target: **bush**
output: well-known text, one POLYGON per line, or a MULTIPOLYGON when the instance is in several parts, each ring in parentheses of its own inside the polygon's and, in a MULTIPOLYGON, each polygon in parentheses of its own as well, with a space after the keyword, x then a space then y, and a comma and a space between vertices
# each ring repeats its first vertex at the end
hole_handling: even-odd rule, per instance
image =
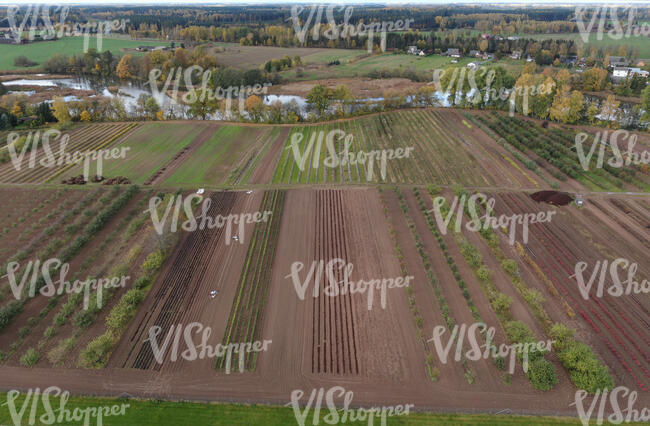
POLYGON ((20 359, 20 363, 24 366, 29 367, 31 367, 37 363, 40 358, 40 354, 33 348, 29 348, 25 353, 20 359))
POLYGON ((37 63, 28 59, 26 56, 22 55, 15 58, 14 59, 14 66, 23 67, 31 67, 37 65, 37 63))
POLYGON ((477 270, 477 275, 480 280, 485 282, 489 281, 490 277, 490 270, 484 265, 483 265, 477 270))
POLYGON ((501 264, 504 270, 511 276, 518 276, 519 274, 518 267, 515 261, 511 259, 507 259, 501 262, 501 264))
POLYGON ((158 270, 162 265, 164 261, 165 257, 164 253, 160 250, 157 250, 149 254, 142 265, 142 269, 147 273, 152 273, 158 270))
POLYGON ((105 366, 108 360, 108 356, 113 344, 113 339, 110 333, 107 333, 98 337, 89 343, 87 347, 80 353, 80 364, 86 368, 101 368, 105 366))
POLYGON ((12 300, 0 309, 0 331, 4 330, 11 322, 15 316, 21 312, 23 308, 22 304, 17 300, 12 300))
POLYGON ((144 299, 145 295, 144 291, 137 289, 132 289, 125 293, 116 306, 111 311, 106 319, 106 324, 109 330, 116 335, 126 327, 135 314, 138 304, 144 299))
POLYGON ((535 389, 542 390, 550 390, 558 383, 558 379, 556 371, 553 365, 548 361, 542 357, 540 357, 529 363, 527 374, 529 380, 535 389))
POLYGON ((89 308, 90 309, 85 309, 78 312, 73 318, 72 322, 74 326, 81 329, 85 329, 93 323, 95 316, 95 311, 89 308))
POLYGON ((594 393, 598 390, 609 389, 613 388, 613 380, 609 372, 608 368, 599 361, 589 347, 580 342, 573 340, 567 344, 565 349, 558 354, 560 359, 569 372, 571 380, 579 389, 583 389, 590 393, 594 393))
POLYGON ((76 344, 76 337, 72 337, 62 341, 53 349, 47 355, 48 359, 52 365, 62 365, 66 357, 67 353, 73 349, 76 344))
POLYGON ((139 278, 134 282, 133 287, 137 289, 142 289, 148 286, 151 282, 151 278, 147 276, 143 276, 139 278))

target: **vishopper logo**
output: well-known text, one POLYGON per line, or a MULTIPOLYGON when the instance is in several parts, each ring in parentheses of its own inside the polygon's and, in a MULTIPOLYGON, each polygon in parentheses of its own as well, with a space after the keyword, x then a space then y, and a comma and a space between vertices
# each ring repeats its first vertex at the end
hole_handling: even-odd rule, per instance
POLYGON ((509 114, 512 118, 515 113, 517 97, 521 97, 522 114, 528 115, 529 111, 530 97, 551 94, 556 82, 551 81, 537 85, 517 85, 512 88, 499 87, 497 91, 493 86, 497 77, 496 72, 492 69, 483 68, 471 69, 464 67, 456 67, 445 69, 434 69, 432 84, 436 91, 449 98, 452 103, 466 95, 470 104, 477 105, 481 103, 488 105, 492 102, 509 100, 509 114))
POLYGON ((619 297, 624 295, 637 294, 645 294, 650 293, 650 282, 644 278, 641 282, 635 280, 635 278, 638 267, 637 263, 633 263, 626 259, 622 258, 618 258, 610 263, 608 260, 596 261, 593 270, 586 281, 584 273, 588 267, 588 263, 583 261, 579 262, 575 265, 575 274, 571 276, 576 278, 579 290, 583 298, 588 301, 591 296, 591 291, 598 276, 598 282, 595 293, 595 297, 600 298, 604 296, 605 284, 608 268, 611 282, 606 292, 613 297, 619 297), (619 275, 619 267, 624 270, 627 269, 627 279, 622 281, 619 275))
POLYGON ((650 409, 647 407, 634 407, 638 396, 637 391, 632 391, 628 388, 623 386, 618 386, 610 391, 607 389, 597 389, 587 409, 585 409, 585 401, 588 397, 588 392, 584 390, 579 390, 576 392, 574 402, 568 406, 575 406, 581 423, 585 426, 593 425, 592 416, 596 413, 596 425, 601 425, 606 421, 611 424, 615 424, 628 423, 632 422, 641 424, 650 421, 650 409), (608 401, 611 414, 607 417, 605 413, 606 408, 608 401), (624 405, 620 403, 626 404, 626 408, 620 408, 624 405), (598 407, 597 413, 593 412, 598 407))
POLYGON ((164 200, 158 196, 152 197, 149 201, 149 209, 144 211, 150 214, 156 232, 160 235, 164 234, 168 219, 172 220, 169 226, 170 232, 176 232, 179 228, 178 222, 183 212, 186 219, 179 227, 185 231, 192 232, 199 230, 221 228, 225 228, 225 241, 228 246, 232 238, 242 244, 245 236, 245 224, 267 222, 272 214, 272 211, 223 215, 219 215, 212 217, 208 214, 213 200, 207 196, 204 200, 201 195, 193 194, 186 197, 179 195, 170 197, 161 218, 159 214, 159 206, 164 200), (201 203, 201 212, 197 219, 194 214, 194 205, 201 203), (238 225, 237 234, 233 236, 233 225, 238 225))
POLYGON ((413 147, 368 151, 353 151, 354 143, 354 136, 339 129, 333 129, 326 134, 323 130, 311 133, 309 141, 303 143, 304 135, 300 133, 294 133, 291 137, 290 145, 286 149, 291 151, 299 169, 303 172, 309 165, 309 159, 313 169, 321 168, 321 151, 324 142, 328 154, 323 160, 322 167, 335 168, 359 165, 365 165, 365 175, 368 182, 373 179, 375 172, 375 164, 378 163, 379 173, 382 180, 386 181, 387 171, 387 161, 392 160, 410 158, 413 147), (336 149, 336 144, 342 144, 344 148, 338 153, 336 149))
POLYGON ((578 6, 575 10, 575 14, 576 24, 583 42, 588 43, 592 33, 596 33, 596 40, 603 40, 605 33, 610 38, 614 40, 619 40, 625 38, 644 36, 646 37, 650 36, 650 26, 647 22, 643 22, 640 26, 635 24, 637 13, 637 7, 624 7, 620 9, 622 13, 619 19, 619 6, 597 6, 593 8, 578 6), (588 24, 585 23, 585 16, 587 12, 591 15, 588 24), (606 31, 606 26, 611 21, 612 28, 606 31), (627 15, 627 19, 625 21, 625 15, 627 15))
POLYGON ((343 386, 335 386, 326 390, 326 388, 312 389, 308 401, 302 404, 306 407, 302 411, 300 407, 305 391, 298 389, 291 392, 291 401, 284 406, 292 407, 298 426, 306 426, 310 412, 313 412, 313 419, 311 424, 318 425, 321 419, 321 411, 325 402, 328 413, 322 416, 323 422, 330 425, 367 421, 368 426, 373 426, 376 419, 381 426, 386 426, 388 417, 409 415, 411 409, 415 407, 414 404, 406 404, 402 405, 352 409, 351 407, 354 395, 352 391, 347 391, 343 386), (337 410, 337 402, 343 408, 337 410))
POLYGON ((272 341, 268 340, 250 342, 219 344, 212 346, 208 342, 213 329, 197 322, 193 322, 184 326, 180 324, 171 326, 167 332, 163 341, 159 344, 158 337, 162 331, 161 326, 153 326, 149 329, 148 338, 143 342, 149 342, 155 359, 158 364, 162 364, 168 354, 170 362, 175 362, 180 359, 188 361, 211 358, 225 358, 225 374, 230 374, 233 355, 239 358, 238 362, 239 372, 243 374, 245 365, 245 357, 246 353, 267 351, 272 341), (194 335, 202 337, 198 346, 194 341, 194 335), (183 339, 181 344, 181 334, 183 339), (183 350, 182 342, 185 346, 183 350))
POLYGON ((445 236, 455 213, 456 215, 454 232, 460 233, 464 217, 463 212, 467 209, 471 220, 465 223, 466 230, 472 232, 478 232, 482 229, 507 229, 510 245, 515 245, 517 225, 522 225, 522 239, 524 244, 528 243, 529 228, 530 224, 550 222, 556 211, 552 211, 508 215, 492 216, 496 202, 495 198, 488 198, 486 194, 478 193, 468 197, 464 194, 459 197, 455 196, 450 207, 446 210, 447 202, 443 196, 436 197, 433 201, 433 208, 427 212, 433 213, 440 232, 445 236), (486 205, 486 211, 483 217, 479 215, 480 209, 479 205, 486 205), (446 218, 443 212, 446 211, 446 218))
POLYGON ((103 171, 103 160, 124 159, 130 147, 82 151, 66 152, 66 148, 69 143, 70 136, 55 129, 49 129, 43 132, 39 131, 30 131, 27 135, 23 136, 15 132, 9 133, 7 137, 7 148, 13 166, 18 172, 24 167, 32 169, 38 166, 46 168, 52 168, 67 165, 83 163, 83 176, 87 182, 90 175, 91 162, 96 162, 96 174, 101 176, 103 171), (59 141, 59 148, 56 152, 49 144, 55 141, 59 141), (28 152, 30 153, 26 165, 25 160, 28 152), (40 143, 43 151, 37 151, 40 143), (38 162, 39 153, 43 154, 38 162))
POLYGON ((381 308, 386 310, 387 294, 387 289, 410 287, 410 281, 414 279, 414 276, 353 281, 351 279, 354 265, 340 258, 336 258, 328 261, 321 260, 312 262, 311 266, 304 279, 300 279, 300 274, 305 268, 304 262, 294 262, 291 266, 291 273, 284 277, 291 279, 299 299, 304 301, 309 286, 314 285, 311 294, 314 299, 321 296, 334 297, 350 294, 362 294, 367 293, 367 309, 371 310, 374 303, 375 291, 379 291, 381 308), (321 291, 320 284, 324 278, 327 285, 321 291))
POLYGON ((89 48, 89 39, 92 34, 96 34, 97 44, 97 50, 102 52, 103 35, 112 31, 123 31, 130 20, 126 19, 109 21, 90 21, 83 23, 66 24, 66 20, 69 13, 69 6, 56 6, 52 10, 59 15, 58 30, 53 23, 50 15, 51 5, 31 4, 25 6, 24 12, 20 5, 11 5, 7 7, 7 18, 13 39, 18 44, 24 39, 32 41, 37 39, 36 35, 39 30, 38 21, 42 20, 44 28, 40 40, 50 40, 56 37, 61 38, 65 36, 84 36, 83 52, 87 52, 89 48), (22 11, 22 20, 18 23, 16 17, 22 11), (24 33, 27 27, 29 30, 25 37, 24 33))
POLYGON ((26 264, 22 273, 22 277, 18 277, 21 266, 19 262, 9 262, 7 266, 7 277, 14 297, 18 300, 28 297, 33 298, 37 291, 44 297, 50 297, 63 294, 84 293, 83 308, 88 309, 91 290, 96 290, 97 298, 96 304, 100 309, 103 305, 103 299, 104 293, 101 289, 124 288, 130 276, 103 278, 91 278, 84 280, 69 281, 67 277, 70 269, 70 265, 55 258, 41 262, 40 260, 30 261, 26 264), (58 273, 58 280, 53 280, 52 273, 58 273), (29 287, 26 286, 29 281, 29 287))
POLYGON ((526 343, 517 343, 512 345, 502 344, 498 347, 492 343, 497 330, 493 327, 489 327, 484 323, 475 323, 468 326, 464 324, 454 326, 446 344, 443 341, 442 336, 447 332, 447 328, 443 326, 434 326, 432 338, 427 341, 433 343, 437 354, 442 364, 447 364, 453 343, 456 342, 456 348, 453 360, 459 362, 465 358, 471 361, 476 361, 489 358, 496 359, 500 357, 505 359, 509 357, 509 373, 513 375, 515 371, 516 355, 521 354, 523 372, 527 373, 529 365, 529 353, 535 352, 544 353, 550 351, 555 341, 542 341, 526 343), (485 333, 485 343, 482 345, 478 343, 478 332, 485 333), (465 340, 470 348, 463 356, 462 351, 465 340))
POLYGON ((18 402, 21 392, 17 390, 10 390, 7 394, 7 400, 1 406, 7 406, 12 423, 16 426, 27 425, 39 425, 68 424, 81 422, 86 426, 93 424, 102 425, 104 417, 121 416, 126 415, 126 409, 130 407, 130 404, 103 405, 94 407, 74 408, 66 408, 71 393, 56 386, 46 387, 41 393, 41 388, 29 389, 24 395, 24 399, 19 409, 18 402), (54 396, 59 398, 58 408, 54 408, 51 400, 54 396), (43 414, 37 417, 36 413, 40 410, 44 410, 43 414), (29 417, 25 417, 29 407, 29 417))
POLYGON ((225 110, 228 115, 232 109, 232 101, 237 99, 240 114, 245 113, 245 101, 250 95, 264 96, 268 94, 268 88, 273 85, 269 83, 241 86, 233 86, 213 88, 211 84, 212 70, 203 68, 196 64, 185 69, 181 67, 173 68, 168 71, 161 86, 160 79, 164 72, 159 68, 153 68, 149 74, 149 82, 153 96, 159 99, 164 95, 168 95, 174 105, 182 103, 187 105, 225 100, 225 110), (179 91, 182 82, 186 92, 180 96, 179 91), (200 81, 200 86, 195 85, 196 81, 200 81))
POLYGON ((308 9, 302 6, 293 6, 291 10, 291 17, 287 19, 292 21, 296 36, 301 43, 305 44, 311 27, 311 36, 314 41, 318 41, 322 37, 329 40, 344 39, 349 37, 362 36, 368 36, 367 45, 368 53, 373 52, 373 44, 375 33, 381 33, 380 50, 386 52, 386 38, 388 32, 403 31, 408 31, 414 19, 392 21, 374 22, 367 24, 360 22, 355 26, 348 23, 352 16, 354 7, 350 6, 321 5, 313 4, 304 18, 300 16, 308 9), (343 23, 338 25, 333 14, 335 10, 343 12, 343 23), (323 16, 325 12, 327 24, 325 31, 321 30, 323 16))
POLYGON ((590 139, 591 135, 582 131, 575 136, 575 142, 576 152, 581 165, 584 170, 588 171, 591 165, 593 156, 598 148, 598 154, 595 165, 598 169, 603 168, 605 161, 605 153, 608 147, 611 149, 611 156, 606 163, 609 167, 618 168, 627 167, 631 165, 646 165, 650 164, 650 151, 645 150, 637 153, 634 149, 637 143, 637 135, 624 130, 617 130, 610 134, 606 131, 602 132, 597 132, 593 138, 593 141, 588 151, 585 151, 584 144, 590 139), (627 139, 627 150, 623 152, 619 147, 619 142, 627 139))

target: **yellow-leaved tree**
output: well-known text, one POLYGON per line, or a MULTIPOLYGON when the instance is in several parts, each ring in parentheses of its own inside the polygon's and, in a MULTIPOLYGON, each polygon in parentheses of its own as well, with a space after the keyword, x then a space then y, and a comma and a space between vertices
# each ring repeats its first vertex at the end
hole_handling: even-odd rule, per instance
POLYGON ((71 119, 67 105, 64 99, 60 97, 56 97, 54 101, 52 106, 53 114, 57 121, 61 123, 69 122, 71 119))

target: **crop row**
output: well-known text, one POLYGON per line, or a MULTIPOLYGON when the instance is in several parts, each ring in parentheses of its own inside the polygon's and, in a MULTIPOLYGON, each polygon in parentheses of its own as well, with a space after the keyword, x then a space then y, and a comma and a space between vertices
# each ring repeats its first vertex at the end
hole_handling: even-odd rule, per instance
MULTIPOLYGON (((226 330, 224 334, 223 344, 252 342, 260 339, 263 322, 264 312, 271 279, 271 273, 279 231, 285 195, 283 190, 265 191, 261 206, 261 211, 272 211, 271 217, 268 223, 260 222, 255 225, 238 285, 235 299, 229 316, 226 330)), ((258 353, 253 353, 246 353, 245 360, 245 368, 254 371, 258 353)), ((225 367, 226 357, 217 358, 216 368, 221 369, 225 367)))

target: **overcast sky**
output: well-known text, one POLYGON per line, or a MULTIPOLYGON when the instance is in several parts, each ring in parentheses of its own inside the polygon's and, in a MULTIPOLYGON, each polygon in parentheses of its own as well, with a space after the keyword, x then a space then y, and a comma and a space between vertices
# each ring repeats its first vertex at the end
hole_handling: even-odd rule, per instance
POLYGON ((12 1, 0 0, 0 5, 25 5, 43 3, 55 5, 68 4, 83 4, 106 5, 113 4, 136 5, 158 5, 162 4, 171 5, 175 4, 196 5, 222 5, 283 4, 338 4, 343 5, 366 4, 393 4, 397 5, 414 4, 430 4, 434 5, 457 4, 493 4, 538 5, 574 6, 578 4, 607 5, 627 6, 633 4, 638 6, 647 5, 649 1, 631 0, 609 0, 605 1, 581 0, 566 1, 562 0, 520 0, 516 1, 498 0, 478 0, 470 1, 448 0, 392 0, 387 1, 365 0, 346 1, 298 0, 266 1, 260 0, 249 1, 233 0, 225 0, 214 2, 198 2, 194 0, 117 0, 99 1, 88 0, 84 1, 74 0, 39 0, 35 1, 23 0, 16 0, 12 1))

